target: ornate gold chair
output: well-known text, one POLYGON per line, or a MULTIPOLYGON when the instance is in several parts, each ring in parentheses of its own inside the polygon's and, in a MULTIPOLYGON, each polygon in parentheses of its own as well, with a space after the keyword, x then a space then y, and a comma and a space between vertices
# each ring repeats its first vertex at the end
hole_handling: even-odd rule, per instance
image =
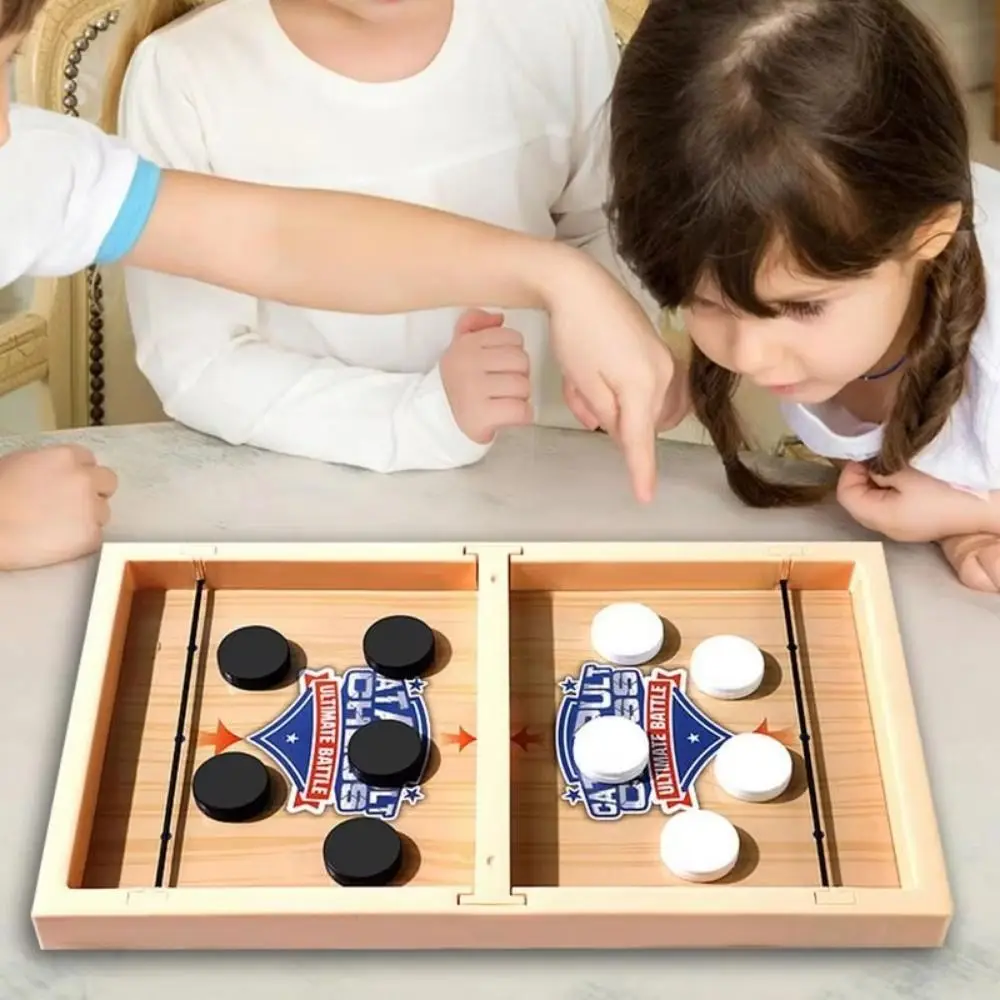
MULTIPOLYGON (((27 398, 21 391, 32 387, 37 411, 39 429, 46 430, 55 429, 56 423, 52 371, 49 359, 51 331, 49 317, 34 311, 28 311, 16 308, 21 287, 12 287, 4 290, 4 318, 0 319, 0 402, 7 402, 12 393, 27 398)), ((33 302, 30 309, 35 310, 41 306, 41 302, 33 302)))
POLYGON ((612 20, 620 45, 625 45, 637 26, 649 5, 650 0, 608 0, 612 20))

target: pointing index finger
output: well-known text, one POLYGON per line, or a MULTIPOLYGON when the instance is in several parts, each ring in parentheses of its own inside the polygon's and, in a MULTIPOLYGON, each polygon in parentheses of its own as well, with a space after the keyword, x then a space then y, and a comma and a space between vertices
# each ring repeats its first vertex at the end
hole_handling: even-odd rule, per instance
POLYGON ((639 502, 648 503, 654 497, 656 477, 656 450, 655 417, 638 404, 629 401, 631 397, 626 397, 621 403, 618 430, 620 444, 624 452, 634 491, 639 502))

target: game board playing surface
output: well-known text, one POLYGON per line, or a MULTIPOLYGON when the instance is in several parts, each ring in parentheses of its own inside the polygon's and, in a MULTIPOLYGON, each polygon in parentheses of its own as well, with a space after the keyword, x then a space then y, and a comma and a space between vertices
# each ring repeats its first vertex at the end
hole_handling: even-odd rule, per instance
POLYGON ((60 947, 143 947, 141 927, 155 925, 163 947, 307 947, 335 928, 339 946, 378 947, 378 920, 403 920, 416 946, 475 946, 488 921, 494 947, 578 946, 610 933, 609 946, 733 943, 859 946, 883 940, 933 945, 950 919, 950 904, 880 549, 849 547, 543 546, 301 548, 255 546, 211 547, 210 558, 181 559, 153 546, 107 553, 102 565, 33 915, 41 937, 60 947))
MULTIPOLYGON (((392 824, 408 842, 397 881, 462 883, 471 879, 475 780, 475 752, 461 752, 462 733, 475 729, 475 595, 399 593, 367 596, 360 614, 355 594, 231 591, 205 597, 208 632, 204 654, 194 663, 184 730, 195 737, 182 745, 172 827, 162 885, 331 885, 323 853, 324 841, 333 824, 362 816, 392 824), (353 736, 377 720, 392 720, 417 730, 423 743, 418 780, 374 788, 357 775, 345 751, 353 736), (196 776, 210 761, 225 761, 235 753, 252 755, 268 775, 267 797, 238 821, 224 822, 205 814, 193 794, 196 776), (403 613, 437 631, 434 663, 407 678, 386 677, 366 665, 361 644, 367 630, 377 619, 403 613), (228 681, 219 665, 219 648, 245 630, 265 627, 288 652, 288 670, 264 690, 243 689, 228 681)), ((192 593, 138 594, 137 618, 149 624, 130 633, 125 652, 127 686, 122 693, 97 809, 99 838, 92 846, 85 883, 90 886, 148 885, 159 860, 165 807, 165 778, 169 773, 189 639, 192 593), (127 819, 127 826, 113 826, 114 816, 127 819)), ((261 641, 247 643, 228 664, 239 673, 268 652, 261 641)), ((232 772, 222 768, 208 792, 243 800, 232 772)))

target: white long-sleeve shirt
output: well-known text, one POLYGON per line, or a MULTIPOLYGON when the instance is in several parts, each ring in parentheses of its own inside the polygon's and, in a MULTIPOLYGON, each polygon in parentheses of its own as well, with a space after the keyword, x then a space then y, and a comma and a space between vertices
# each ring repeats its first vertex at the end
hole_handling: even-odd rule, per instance
MULTIPOLYGON (((604 208, 607 196, 607 102, 619 57, 605 0, 455 0, 451 30, 439 54, 425 70, 400 82, 371 84, 348 79, 313 62, 290 41, 265 0, 226 0, 167 26, 140 44, 127 77, 121 107, 121 134, 155 163, 255 182, 357 191, 423 204, 585 248, 635 290, 652 316, 657 312, 613 254, 604 208)), ((461 309, 445 309, 403 315, 365 316, 293 308, 173 277, 131 270, 125 279, 139 365, 172 418, 225 441, 385 472, 454 467, 478 461, 488 449, 467 439, 454 421, 437 363, 449 344, 461 309)), ((506 325, 522 332, 531 359, 535 411, 550 402, 559 377, 547 348, 547 316, 528 310, 506 312, 506 325)))

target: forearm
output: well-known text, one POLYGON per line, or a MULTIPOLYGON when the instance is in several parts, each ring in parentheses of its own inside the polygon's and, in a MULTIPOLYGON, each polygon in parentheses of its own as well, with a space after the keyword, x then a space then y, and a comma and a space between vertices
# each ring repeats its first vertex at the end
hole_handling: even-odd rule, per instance
MULTIPOLYGON (((243 443, 268 450, 384 474, 411 471, 442 471, 477 463, 490 449, 470 441, 458 428, 436 369, 430 373, 387 373, 339 365, 329 359, 312 360, 309 368, 291 389, 251 423, 245 423, 245 433, 234 435, 233 443, 243 443)), ((256 359, 273 366, 273 360, 262 355, 256 359)))
POLYGON ((933 540, 947 549, 961 548, 965 543, 980 540, 985 536, 1000 537, 1000 491, 977 494, 967 494, 962 490, 958 490, 966 502, 956 507, 951 518, 943 513, 933 521, 938 529, 932 533, 936 536, 933 540))
POLYGON ((159 396, 166 415, 180 423, 236 446, 244 445, 303 458, 385 473, 456 468, 476 462, 489 450, 470 441, 456 425, 436 369, 430 373, 388 373, 343 365, 333 359, 311 357, 277 349, 268 344, 244 339, 204 360, 193 353, 145 352, 139 366, 159 396))
POLYGON ((127 262, 134 266, 198 280, 275 301, 319 309, 364 314, 384 314, 487 303, 506 308, 548 308, 553 295, 586 272, 572 249, 432 209, 361 195, 245 184, 200 174, 166 170, 157 204, 142 236, 127 262))
POLYGON ((984 501, 986 507, 983 533, 1000 536, 1000 491, 990 491, 984 501))
POLYGON ((172 419, 236 446, 245 445, 292 456, 386 474, 407 471, 440 471, 475 463, 490 450, 468 440, 453 423, 446 400, 436 398, 431 376, 386 374, 355 369, 339 370, 332 380, 330 368, 318 361, 312 370, 298 378, 280 398, 271 398, 265 406, 252 413, 243 406, 238 379, 227 385, 225 372, 213 369, 185 389, 163 399, 164 410, 172 419))
POLYGON ((637 277, 625 264, 616 252, 605 213, 599 209, 563 217, 559 222, 557 229, 560 242, 570 248, 580 251, 614 277, 639 304, 655 326, 659 327, 662 310, 637 277))
POLYGON ((946 557, 953 565, 957 566, 969 551, 973 549, 985 539, 998 537, 991 533, 981 533, 979 534, 968 534, 948 536, 940 539, 936 542, 946 557))

